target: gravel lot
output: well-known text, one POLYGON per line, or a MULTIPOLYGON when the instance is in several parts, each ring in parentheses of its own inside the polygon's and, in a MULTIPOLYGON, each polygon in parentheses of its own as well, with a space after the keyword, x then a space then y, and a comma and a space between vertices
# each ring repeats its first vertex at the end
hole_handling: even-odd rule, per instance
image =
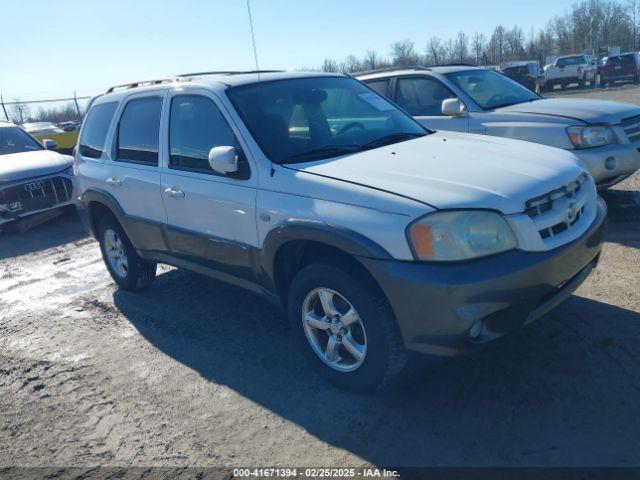
MULTIPOLYGON (((251 466, 640 466, 640 295, 640 175, 635 175, 606 196, 610 210, 610 229, 600 265, 583 286, 563 305, 525 330, 474 357, 447 360, 436 367, 425 361, 418 362, 402 383, 379 395, 363 396, 341 392, 320 381, 290 343, 282 312, 252 294, 184 271, 163 267, 152 289, 136 294, 118 290, 108 276, 95 241, 86 237, 74 216, 65 216, 24 234, 0 234, 0 466, 251 466)), ((638 99, 640 88, 628 87, 568 94, 627 100, 638 99)))

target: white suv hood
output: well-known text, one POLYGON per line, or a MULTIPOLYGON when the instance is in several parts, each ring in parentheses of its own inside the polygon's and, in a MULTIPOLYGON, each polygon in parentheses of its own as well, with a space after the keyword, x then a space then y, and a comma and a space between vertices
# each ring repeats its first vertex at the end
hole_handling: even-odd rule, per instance
POLYGON ((618 124, 623 120, 632 117, 640 115, 640 107, 631 104, 609 101, 585 99, 543 99, 538 101, 522 103, 497 109, 496 112, 503 113, 512 113, 546 115, 566 118, 578 120, 588 123, 604 123, 612 125, 618 124))
POLYGON ((64 155, 48 150, 36 150, 38 151, 25 152, 12 154, 0 155, 0 182, 10 182, 57 173, 71 166, 72 164, 72 157, 64 155))
POLYGON ((585 170, 578 159, 570 152, 537 144, 502 138, 441 131, 427 136, 356 154, 302 164, 294 164, 289 167, 300 171, 342 180, 408 197, 439 209, 456 208, 473 208, 492 209, 507 214, 523 212, 526 201, 572 182, 585 170))

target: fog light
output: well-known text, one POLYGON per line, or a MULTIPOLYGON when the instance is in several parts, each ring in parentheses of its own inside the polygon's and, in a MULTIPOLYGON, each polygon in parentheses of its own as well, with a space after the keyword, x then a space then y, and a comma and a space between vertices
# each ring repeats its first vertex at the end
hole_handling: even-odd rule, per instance
POLYGON ((614 170, 616 168, 617 164, 617 160, 613 157, 608 157, 605 161, 605 168, 610 171, 614 170))
POLYGON ((480 321, 476 321, 470 328, 468 334, 469 338, 474 339, 475 339, 481 334, 482 328, 482 322, 480 321))

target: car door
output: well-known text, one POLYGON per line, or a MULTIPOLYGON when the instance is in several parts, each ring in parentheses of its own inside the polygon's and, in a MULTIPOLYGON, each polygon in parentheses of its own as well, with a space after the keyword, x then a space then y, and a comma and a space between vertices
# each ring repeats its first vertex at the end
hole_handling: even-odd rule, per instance
POLYGON ((256 213, 256 176, 252 174, 246 154, 246 146, 242 145, 237 132, 229 121, 217 99, 207 91, 192 91, 191 93, 171 92, 164 111, 166 151, 163 159, 162 178, 162 200, 167 216, 166 234, 172 254, 242 278, 252 279, 251 251, 257 246, 256 213), (234 146, 238 156, 239 172, 231 174, 220 174, 211 168, 208 161, 209 150, 218 146, 234 146))
POLYGON ((166 215, 161 202, 160 188, 159 147, 161 113, 165 91, 156 91, 143 94, 136 94, 129 97, 122 103, 114 133, 110 157, 104 164, 104 188, 117 202, 124 212, 130 228, 128 232, 135 246, 144 250, 164 250, 165 246, 161 233, 161 227, 166 221, 166 215))
POLYGON ((76 154, 76 161, 78 190, 82 192, 93 189, 105 189, 104 167, 105 157, 108 157, 109 134, 118 106, 118 102, 95 103, 88 111, 85 117, 79 139, 76 154))
POLYGON ((395 79, 394 93, 395 102, 425 127, 436 130, 450 130, 468 132, 469 124, 468 116, 446 116, 442 114, 442 103, 445 99, 456 98, 455 93, 437 79, 429 76, 423 75, 419 76, 413 76, 399 77, 395 79))

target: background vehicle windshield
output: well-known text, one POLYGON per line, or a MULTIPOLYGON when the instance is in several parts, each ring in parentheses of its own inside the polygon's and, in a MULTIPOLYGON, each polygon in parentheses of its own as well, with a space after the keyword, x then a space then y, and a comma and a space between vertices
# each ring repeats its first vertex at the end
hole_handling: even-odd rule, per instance
POLYGON ((228 89, 228 96, 265 154, 276 163, 298 162, 322 159, 384 145, 424 135, 428 132, 415 121, 384 98, 356 80, 343 77, 313 77, 252 84, 228 89))
POLYGON ((608 57, 605 62, 606 65, 627 65, 635 63, 634 55, 623 55, 611 57, 608 57))
POLYGON ((468 71, 453 72, 445 75, 468 95, 482 108, 486 110, 491 110, 497 108, 537 100, 541 98, 525 87, 505 76, 496 72, 488 70, 472 70, 468 71))
POLYGON ((40 144, 18 127, 0 127, 0 155, 11 154, 31 151, 42 150, 43 148, 40 144))
POLYGON ((574 56, 572 57, 567 57, 559 58, 556 65, 558 67, 563 68, 567 66, 580 65, 588 63, 586 56, 574 56))

